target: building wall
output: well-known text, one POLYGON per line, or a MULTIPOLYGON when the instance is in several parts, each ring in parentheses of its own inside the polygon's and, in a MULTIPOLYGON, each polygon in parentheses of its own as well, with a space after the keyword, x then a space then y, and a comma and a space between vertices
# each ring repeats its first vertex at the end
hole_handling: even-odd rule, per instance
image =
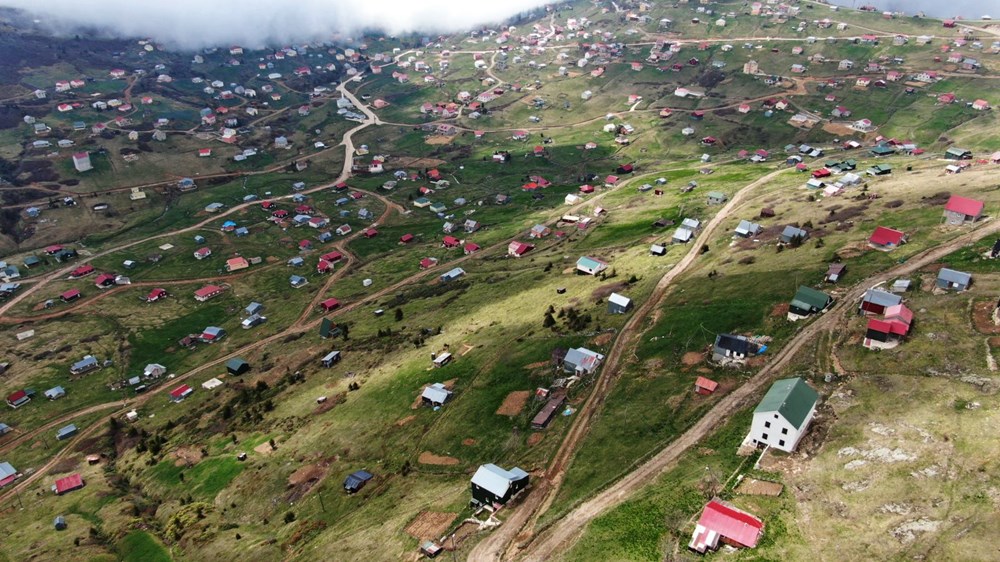
POLYGON ((777 449, 787 452, 793 452, 799 441, 806 432, 815 413, 815 405, 807 416, 800 430, 792 426, 786 419, 774 412, 766 413, 755 413, 753 419, 748 441, 754 444, 765 444, 777 449))

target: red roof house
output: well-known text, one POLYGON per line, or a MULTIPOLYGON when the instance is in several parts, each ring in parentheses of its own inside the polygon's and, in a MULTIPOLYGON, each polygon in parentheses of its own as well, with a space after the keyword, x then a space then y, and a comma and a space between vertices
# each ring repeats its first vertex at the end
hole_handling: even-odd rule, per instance
POLYGON ((82 277, 94 272, 95 268, 90 264, 86 264, 77 268, 71 272, 70 277, 75 278, 82 277))
POLYGON ((708 395, 713 393, 718 388, 718 383, 702 376, 698 376, 695 382, 695 392, 702 395, 708 395))
POLYGON ((705 507, 693 533, 689 548, 700 553, 716 549, 720 541, 735 547, 745 547, 752 548, 756 546, 763 532, 763 522, 758 518, 727 503, 717 499, 712 499, 705 507))
POLYGON ((432 180, 435 181, 440 180, 442 176, 439 170, 435 168, 436 169, 432 169, 427 172, 427 177, 432 180))
POLYGON ((56 480, 52 488, 56 495, 59 495, 82 488, 85 484, 80 474, 72 474, 72 475, 56 480))
POLYGON ((81 292, 77 289, 73 289, 65 292, 60 295, 60 297, 62 300, 67 302, 81 297, 81 292))
POLYGON ((186 384, 185 384, 175 388, 175 389, 170 392, 171 400, 178 402, 182 401, 185 398, 190 395, 193 391, 192 387, 186 384))
POLYGON ((373 238, 378 235, 378 231, 373 228, 369 228, 365 230, 363 234, 365 238, 373 238))
POLYGON ((464 245, 463 250, 465 255, 468 255, 480 250, 480 246, 472 242, 469 242, 464 245))
POLYGON ((317 272, 322 274, 323 273, 328 273, 334 269, 334 265, 330 262, 326 260, 320 259, 317 266, 317 272))
POLYGON ((593 186, 589 185, 584 185, 579 188, 579 192, 586 194, 594 193, 595 189, 593 186))
POLYGON ((426 269, 430 268, 434 266, 438 263, 437 259, 432 257, 428 257, 421 260, 419 266, 420 264, 420 269, 426 269))
POLYGON ((414 240, 414 236, 408 233, 403 235, 400 239, 400 243, 405 244, 407 244, 414 240))
POLYGON ((115 284, 115 275, 108 273, 102 273, 95 278, 95 285, 99 288, 104 288, 115 284))
POLYGON ((821 168, 812 172, 812 176, 817 179, 831 176, 832 172, 826 168, 821 168))
POLYGON ((893 249, 906 242, 906 236, 903 232, 890 228, 879 226, 875 230, 869 239, 869 244, 876 249, 889 250, 893 249))
POLYGON ((224 289, 222 287, 214 285, 207 285, 195 291, 195 299, 202 303, 222 293, 224 289))
POLYGON ((981 201, 955 195, 950 197, 945 207, 944 217, 947 224, 958 225, 968 222, 973 222, 981 217, 985 204, 981 201))
POLYGON ((517 241, 514 241, 509 244, 508 249, 508 255, 516 257, 520 257, 529 251, 534 248, 534 245, 517 241))
POLYGON ((167 297, 167 291, 162 288, 154 288, 146 297, 147 302, 154 302, 161 299, 167 297))
POLYGON ((889 322, 894 325, 892 331, 901 335, 906 335, 908 332, 913 320, 913 312, 903 304, 891 305, 885 309, 884 317, 885 321, 889 322))
POLYGON ((619 178, 617 176, 613 175, 608 175, 605 180, 605 184, 609 186, 613 186, 617 184, 619 182, 619 178))
POLYGON ((330 298, 325 300, 320 303, 321 308, 326 312, 329 312, 339 307, 340 305, 339 301, 335 298, 330 298))
POLYGON ((443 239, 442 245, 447 248, 454 248, 460 246, 460 241, 456 238, 452 236, 445 236, 443 239))
POLYGON ((51 245, 43 249, 45 253, 51 255, 58 253, 65 248, 61 245, 51 245))
POLYGON ((327 253, 320 256, 320 259, 328 261, 332 263, 336 263, 343 258, 343 254, 337 251, 332 251, 327 253))

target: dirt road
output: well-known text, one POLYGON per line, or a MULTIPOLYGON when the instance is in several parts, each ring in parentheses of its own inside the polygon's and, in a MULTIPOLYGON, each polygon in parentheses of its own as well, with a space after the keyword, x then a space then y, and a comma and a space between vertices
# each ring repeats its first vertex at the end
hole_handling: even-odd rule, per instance
MULTIPOLYGON (((964 246, 1000 231, 1000 221, 993 221, 948 243, 929 249, 909 259, 906 263, 871 277, 856 285, 828 312, 798 332, 765 367, 743 385, 722 399, 698 422, 654 457, 607 489, 581 505, 540 535, 518 554, 528 561, 548 560, 571 546, 589 521, 621 503, 673 465, 681 455, 724 423, 732 413, 744 406, 772 380, 791 360, 802 347, 823 332, 835 329, 842 324, 844 315, 855 310, 857 302, 868 288, 897 276, 910 274, 929 264, 934 263, 964 246)), ((475 558, 489 561, 495 558, 475 558)))

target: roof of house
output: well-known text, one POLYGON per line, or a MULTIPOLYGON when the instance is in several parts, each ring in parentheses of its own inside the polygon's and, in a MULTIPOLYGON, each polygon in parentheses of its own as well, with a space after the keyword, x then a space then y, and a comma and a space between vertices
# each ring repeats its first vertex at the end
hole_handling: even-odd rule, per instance
POLYGON ((623 295, 616 293, 612 293, 608 299, 609 302, 620 306, 627 306, 631 303, 631 299, 623 295))
POLYGON ((754 413, 778 413, 797 429, 801 429, 802 424, 818 400, 818 393, 799 377, 776 381, 772 386, 754 411, 754 413))
POLYGON ((823 309, 833 300, 830 296, 823 292, 806 286, 800 286, 797 291, 791 303, 794 306, 801 309, 823 309))
MULTIPOLYGON (((733 334, 718 334, 714 346, 737 353, 746 354, 757 351, 751 347, 751 342, 744 337, 732 335, 733 334)), ((753 347, 757 347, 755 343, 753 347)))
POLYGON ((509 488, 512 482, 528 476, 528 474, 521 469, 516 467, 509 471, 491 463, 480 466, 471 479, 472 483, 498 496, 504 496, 509 488))
POLYGON ((952 195, 945 206, 945 210, 954 212, 969 216, 977 216, 982 213, 984 206, 984 202, 956 195, 952 195))
POLYGON ((705 507, 698 521, 698 525, 709 531, 732 540, 748 547, 755 547, 762 533, 763 523, 760 519, 744 511, 738 509, 720 500, 711 500, 705 507))
POLYGON ((706 390, 713 391, 718 387, 718 383, 702 376, 698 376, 695 382, 695 385, 700 388, 705 388, 706 390))
POLYGON ((443 383, 435 383, 425 388, 421 395, 423 398, 435 403, 444 403, 451 394, 451 391, 447 389, 443 383))
POLYGON ((83 486, 83 480, 81 475, 77 473, 60 479, 57 479, 55 483, 54 488, 57 494, 60 494, 83 486))
POLYGON ((885 307, 895 305, 900 303, 902 299, 900 296, 878 289, 869 289, 865 294, 862 301, 885 307))
POLYGON ((898 304, 886 308, 884 312, 884 317, 887 319, 892 319, 901 321, 908 325, 912 324, 913 316, 913 312, 903 304, 898 304))
POLYGON ((244 367, 249 365, 244 359, 240 358, 233 358, 226 362, 227 369, 238 370, 244 367))
POLYGON ((804 230, 794 226, 788 225, 783 229, 782 233, 782 237, 793 238, 797 236, 800 237, 805 237, 808 233, 804 230))
POLYGON ((604 356, 588 349, 582 348, 577 348, 569 349, 564 357, 564 362, 571 364, 578 368, 586 368, 590 370, 594 369, 604 358, 604 356))
POLYGON ((587 256, 581 256, 577 262, 577 267, 583 267, 588 269, 599 270, 607 267, 607 263, 601 261, 587 256))
POLYGON ((17 470, 8 462, 0 462, 0 480, 3 480, 9 477, 17 474, 17 470))
POLYGON ((193 390, 189 385, 185 384, 176 388, 170 392, 171 398, 179 398, 191 392, 193 390))
POLYGON ((886 227, 878 226, 869 239, 872 244, 879 245, 899 245, 905 237, 904 233, 900 231, 886 227))
POLYGON ((348 476, 345 480, 344 487, 350 489, 356 489, 369 480, 373 478, 373 476, 370 472, 363 470, 358 470, 348 476))
POLYGON ((748 220, 741 220, 735 230, 738 233, 743 233, 754 234, 760 231, 760 225, 752 222, 748 220))
POLYGON ((957 283, 967 285, 971 280, 971 274, 947 268, 943 268, 939 271, 938 280, 943 280, 952 283, 957 283))

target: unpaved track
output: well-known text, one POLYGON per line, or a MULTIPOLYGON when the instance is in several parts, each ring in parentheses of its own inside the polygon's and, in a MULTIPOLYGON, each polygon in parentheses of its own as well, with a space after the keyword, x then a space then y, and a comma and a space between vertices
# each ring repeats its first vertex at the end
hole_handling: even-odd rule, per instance
POLYGON ((828 312, 798 332, 775 356, 769 363, 743 385, 722 399, 693 426, 648 461, 604 491, 579 506, 540 535, 519 554, 526 561, 541 561, 548 560, 570 548, 589 521, 611 508, 617 506, 673 465, 681 455, 719 427, 736 411, 747 404, 759 392, 785 367, 802 347, 822 333, 839 328, 846 313, 854 311, 857 302, 868 288, 897 276, 910 274, 927 265, 934 263, 964 246, 1000 231, 1000 221, 993 221, 947 243, 921 252, 903 264, 869 278, 856 285, 828 312))
POLYGON ((546 480, 535 486, 509 519, 475 547, 469 556, 469 560, 499 560, 506 557, 508 547, 516 548, 511 544, 528 522, 533 527, 540 515, 546 511, 557 494, 568 467, 579 445, 588 432, 592 420, 603 404, 622 365, 622 357, 626 357, 636 342, 643 324, 659 305, 676 277, 686 271, 699 255, 701 246, 709 241, 718 228, 752 191, 787 170, 780 170, 768 174, 740 189, 704 227, 687 254, 659 280, 650 297, 634 311, 613 342, 594 388, 574 417, 572 425, 547 470, 546 480))

